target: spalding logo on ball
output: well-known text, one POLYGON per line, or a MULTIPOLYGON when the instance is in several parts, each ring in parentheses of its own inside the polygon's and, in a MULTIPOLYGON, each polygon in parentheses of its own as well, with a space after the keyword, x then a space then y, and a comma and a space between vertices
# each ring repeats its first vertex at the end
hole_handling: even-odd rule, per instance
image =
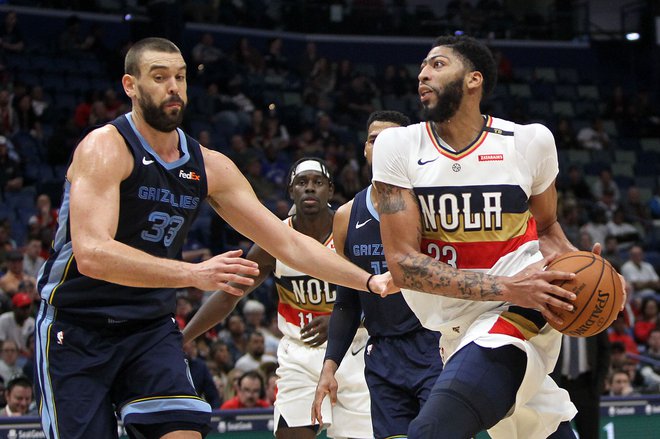
POLYGON ((577 295, 576 299, 572 302, 574 306, 573 312, 553 307, 553 312, 560 316, 564 322, 561 326, 553 322, 548 322, 552 327, 566 335, 577 337, 587 337, 595 335, 607 329, 616 318, 623 302, 623 288, 618 274, 611 264, 600 256, 586 251, 575 251, 563 255, 552 262, 546 269, 576 273, 575 279, 565 281, 557 281, 555 284, 577 295))

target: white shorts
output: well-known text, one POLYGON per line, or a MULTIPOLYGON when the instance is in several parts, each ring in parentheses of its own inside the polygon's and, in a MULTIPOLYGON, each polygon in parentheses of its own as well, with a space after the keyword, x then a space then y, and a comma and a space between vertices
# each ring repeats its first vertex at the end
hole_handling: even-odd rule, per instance
MULTIPOLYGON (((277 393, 274 410, 275 432, 281 415, 290 427, 306 426, 311 425, 311 410, 325 354, 325 347, 313 348, 284 336, 278 348, 277 393)), ((338 385, 337 404, 332 408, 328 397, 323 400, 322 413, 324 424, 321 428, 327 428, 327 437, 373 438, 373 432, 370 413, 370 398, 364 375, 364 349, 367 339, 366 329, 360 328, 349 350, 343 360, 336 374, 338 385)))
POLYGON ((500 316, 499 310, 484 313, 471 323, 467 322, 460 328, 465 328, 465 332, 457 333, 450 331, 443 333, 439 343, 445 360, 462 347, 473 341, 480 346, 494 348, 506 345, 514 345, 527 353, 527 366, 522 383, 517 393, 514 406, 509 415, 487 431, 492 439, 545 439, 556 430, 561 422, 571 420, 577 412, 567 392, 559 387, 548 375, 553 370, 558 357, 561 344, 561 334, 546 324, 538 334, 527 340, 504 334, 489 332, 500 316))

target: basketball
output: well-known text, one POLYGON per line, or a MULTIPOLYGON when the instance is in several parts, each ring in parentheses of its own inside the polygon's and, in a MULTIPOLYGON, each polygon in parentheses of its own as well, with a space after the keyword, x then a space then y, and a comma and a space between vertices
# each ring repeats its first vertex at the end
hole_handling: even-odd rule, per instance
POLYGON ((553 307, 553 311, 563 319, 564 323, 560 325, 550 321, 550 325, 563 334, 575 337, 587 337, 595 335, 607 329, 617 316, 624 298, 621 282, 617 272, 608 261, 593 253, 585 251, 576 251, 565 254, 548 265, 547 270, 553 270, 576 273, 575 279, 567 281, 557 281, 555 284, 576 294, 573 312, 553 307))

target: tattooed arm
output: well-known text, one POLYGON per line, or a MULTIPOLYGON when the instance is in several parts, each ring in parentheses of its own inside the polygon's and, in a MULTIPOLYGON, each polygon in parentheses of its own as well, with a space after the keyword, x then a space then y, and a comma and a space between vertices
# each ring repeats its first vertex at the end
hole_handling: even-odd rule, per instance
POLYGON ((422 226, 418 204, 412 190, 376 181, 381 231, 388 266, 396 286, 421 292, 455 298, 479 301, 506 301, 525 307, 539 309, 546 318, 558 321, 557 317, 549 310, 548 305, 568 309, 573 306, 560 298, 573 299, 573 294, 549 282, 558 279, 568 279, 573 275, 552 271, 543 271, 546 260, 533 264, 513 277, 497 276, 459 270, 422 253, 420 249, 422 226))

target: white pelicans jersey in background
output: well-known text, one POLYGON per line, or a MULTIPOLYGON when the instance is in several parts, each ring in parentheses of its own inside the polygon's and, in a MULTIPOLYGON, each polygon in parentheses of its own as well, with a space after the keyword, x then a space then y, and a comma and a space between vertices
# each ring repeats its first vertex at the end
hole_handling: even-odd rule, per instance
MULTIPOLYGON (((278 326, 283 335, 300 341, 300 330, 314 318, 321 315, 330 315, 336 298, 336 285, 321 280, 300 272, 291 268, 277 259, 274 273, 276 286, 279 298, 278 309, 278 326)), ((332 232, 323 243, 330 250, 335 251, 332 232)), ((289 227, 293 227, 291 217, 283 220, 289 227)))

